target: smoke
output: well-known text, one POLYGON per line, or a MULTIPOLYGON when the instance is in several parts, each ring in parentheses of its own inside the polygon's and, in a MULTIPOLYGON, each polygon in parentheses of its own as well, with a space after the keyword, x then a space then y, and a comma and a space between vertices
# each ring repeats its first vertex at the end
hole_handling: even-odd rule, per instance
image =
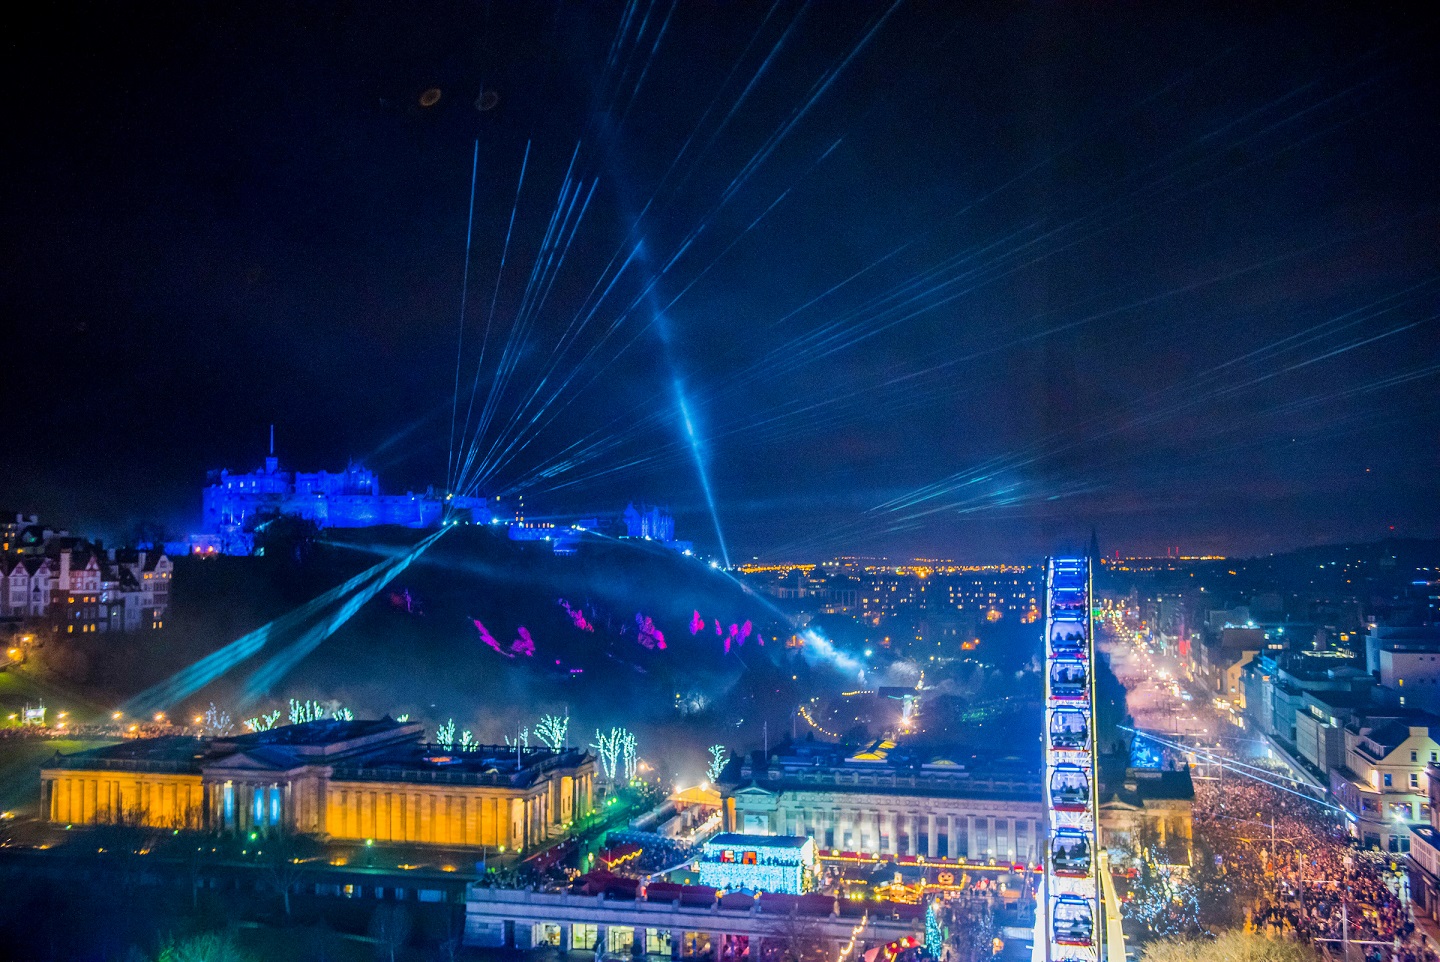
POLYGON ((852 676, 859 680, 863 679, 865 668, 864 664, 839 648, 816 627, 807 627, 797 632, 804 645, 803 656, 809 665, 827 664, 843 675, 852 676))

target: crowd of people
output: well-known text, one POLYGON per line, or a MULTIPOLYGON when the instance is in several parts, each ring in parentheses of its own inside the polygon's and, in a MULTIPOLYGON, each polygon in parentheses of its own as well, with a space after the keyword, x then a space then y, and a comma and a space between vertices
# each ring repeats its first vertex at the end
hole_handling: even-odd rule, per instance
MULTIPOLYGON (((1393 952, 1398 962, 1440 962, 1419 931, 1400 895, 1400 867, 1379 853, 1360 850, 1351 841, 1336 811, 1323 803, 1254 778, 1227 772, 1222 779, 1197 781, 1194 811, 1195 834, 1236 896, 1246 902, 1252 924, 1263 930, 1287 933, 1336 948, 1346 939, 1375 960, 1393 952)), ((1276 772, 1274 782, 1284 781, 1276 772)))
POLYGON ((673 868, 698 857, 703 845, 651 832, 632 830, 613 830, 606 836, 606 846, 612 849, 628 846, 636 846, 641 850, 637 861, 632 865, 627 865, 627 874, 647 874, 673 868))

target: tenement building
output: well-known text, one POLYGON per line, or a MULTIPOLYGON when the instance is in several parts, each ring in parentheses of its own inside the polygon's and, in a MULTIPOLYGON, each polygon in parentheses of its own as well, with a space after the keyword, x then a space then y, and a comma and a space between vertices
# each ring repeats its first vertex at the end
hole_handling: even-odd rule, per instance
POLYGON ((423 725, 385 720, 322 720, 236 736, 209 739, 181 736, 136 740, 69 755, 58 755, 41 770, 42 809, 51 822, 79 825, 125 822, 159 827, 234 832, 294 832, 327 838, 527 849, 564 832, 569 824, 593 811, 596 761, 583 750, 482 746, 463 752, 423 742, 423 725))
POLYGON ((798 742, 731 766, 722 807, 725 831, 813 837, 822 853, 843 852, 1021 864, 1036 864, 1043 836, 1041 790, 1033 762, 1006 756, 914 754, 885 740, 860 748, 815 742, 798 742))

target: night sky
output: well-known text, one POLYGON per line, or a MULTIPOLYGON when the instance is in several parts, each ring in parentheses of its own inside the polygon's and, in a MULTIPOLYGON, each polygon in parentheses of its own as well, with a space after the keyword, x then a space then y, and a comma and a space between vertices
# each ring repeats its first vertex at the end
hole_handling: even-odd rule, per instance
POLYGON ((478 443, 509 451, 480 481, 485 493, 524 491, 529 513, 612 510, 641 498, 673 507, 681 536, 718 548, 699 458, 732 559, 860 553, 1019 560, 1098 533, 1105 551, 1254 553, 1319 542, 1440 534, 1436 479, 1440 400, 1440 87, 1437 16, 1411 4, 1362 13, 1336 6, 1059 4, 571 3, 122 4, 32 7, 5 24, 6 133, 0 196, 6 445, 0 461, 0 504, 114 539, 149 521, 180 534, 195 525, 206 469, 257 467, 272 422, 285 466, 334 470, 363 459, 392 491, 443 484, 477 431, 451 430, 472 153, 480 144, 458 407, 462 423, 484 343, 475 412, 483 410, 499 365, 508 373, 478 443))

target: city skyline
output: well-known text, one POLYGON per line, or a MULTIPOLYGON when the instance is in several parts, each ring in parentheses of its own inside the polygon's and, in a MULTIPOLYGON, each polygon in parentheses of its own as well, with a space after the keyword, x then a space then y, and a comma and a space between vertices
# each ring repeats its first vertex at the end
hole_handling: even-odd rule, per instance
POLYGON ((16 323, 13 395, 26 408, 0 488, 13 507, 116 533, 148 519, 182 530, 205 470, 258 465, 272 422, 284 461, 306 471, 364 461, 396 490, 445 487, 465 414, 497 394, 476 468, 487 491, 519 490, 563 513, 639 497, 668 503, 698 546, 740 559, 857 549, 889 554, 1027 558, 1100 528, 1107 542, 1148 554, 1181 542, 1197 553, 1254 554, 1311 544, 1440 533, 1433 490, 1437 278, 1429 244, 1437 222, 1434 129, 1411 122, 1434 97, 1433 19, 1405 13, 1255 11, 1241 25, 1220 9, 1169 15, 1059 9, 981 13, 961 26, 937 8, 897 3, 828 12, 782 3, 769 10, 689 8, 616 31, 618 7, 549 18, 538 7, 416 13, 362 5, 346 16, 157 8, 137 17, 101 9, 61 30, 36 17, 7 70, 19 102, 4 213, 10 256, 0 303, 16 323), (1035 59, 996 54, 1023 36, 1045 45, 1035 59), (457 357, 461 290, 470 289, 457 357))
POLYGON ((0 201, 7 443, 0 492, 0 956, 33 960, 751 962, 1440 962, 1440 176, 1440 8, 1341 4, 959 4, 922 0, 584 0, 199 4, 155 1, 25 8, 6 22, 8 127, 0 201))

